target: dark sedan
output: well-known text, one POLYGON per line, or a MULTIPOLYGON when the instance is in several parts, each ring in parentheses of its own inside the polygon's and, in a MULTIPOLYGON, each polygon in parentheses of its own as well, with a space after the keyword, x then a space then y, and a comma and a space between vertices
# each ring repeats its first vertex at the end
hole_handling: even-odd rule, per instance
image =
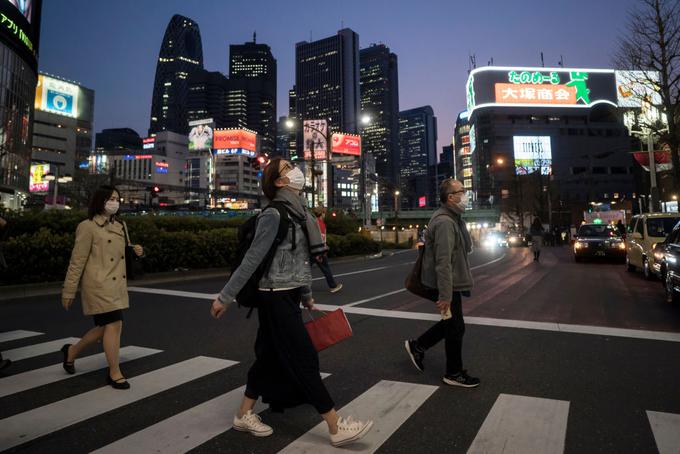
POLYGON ((659 272, 666 294, 666 300, 680 305, 680 223, 678 223, 667 237, 664 242, 656 244, 654 248, 655 259, 659 262, 659 272))
POLYGON ((584 224, 579 227, 574 244, 574 257, 577 262, 587 258, 615 258, 625 260, 626 250, 625 243, 616 228, 606 224, 584 224))

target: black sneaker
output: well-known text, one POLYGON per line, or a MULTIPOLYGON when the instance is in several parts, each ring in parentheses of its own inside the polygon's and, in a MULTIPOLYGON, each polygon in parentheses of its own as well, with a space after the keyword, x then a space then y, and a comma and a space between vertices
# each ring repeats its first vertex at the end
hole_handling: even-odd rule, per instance
POLYGON ((423 363, 425 355, 425 352, 417 346, 417 342, 414 340, 405 340, 405 348, 413 364, 420 372, 424 372, 424 365, 423 363))
POLYGON ((449 385, 462 387, 471 388, 479 386, 480 382, 479 378, 471 377, 468 375, 466 370, 463 370, 459 373, 454 375, 448 374, 443 377, 443 382, 449 385))
POLYGON ((11 360, 7 359, 0 359, 0 370, 2 370, 10 366, 11 364, 11 360))

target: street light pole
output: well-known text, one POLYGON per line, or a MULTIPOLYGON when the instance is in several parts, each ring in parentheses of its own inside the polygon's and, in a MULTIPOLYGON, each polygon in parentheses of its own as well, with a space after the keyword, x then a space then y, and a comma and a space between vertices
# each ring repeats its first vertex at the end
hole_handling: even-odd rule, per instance
POLYGON ((650 214, 655 212, 656 203, 658 202, 657 190, 656 171, 653 134, 649 129, 647 137, 647 143, 649 164, 650 172, 650 189, 649 210, 650 214))

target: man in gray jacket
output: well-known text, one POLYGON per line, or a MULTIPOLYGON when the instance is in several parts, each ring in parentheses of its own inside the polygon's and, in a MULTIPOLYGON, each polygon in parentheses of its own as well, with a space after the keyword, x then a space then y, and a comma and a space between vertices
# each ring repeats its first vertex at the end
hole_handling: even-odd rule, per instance
POLYGON ((468 375, 462 364, 462 342, 465 329, 461 302, 462 296, 468 296, 473 284, 468 257, 472 250, 472 241, 462 217, 468 202, 466 192, 461 182, 454 179, 447 179, 440 185, 440 198, 442 205, 433 215, 428 224, 428 230, 425 236, 425 250, 423 258, 421 280, 424 285, 436 290, 437 298, 437 306, 443 318, 416 340, 405 340, 405 347, 415 367, 420 371, 424 371, 424 361, 425 351, 444 339, 446 355, 446 371, 442 382, 451 385, 471 388, 479 385, 480 379, 468 375))

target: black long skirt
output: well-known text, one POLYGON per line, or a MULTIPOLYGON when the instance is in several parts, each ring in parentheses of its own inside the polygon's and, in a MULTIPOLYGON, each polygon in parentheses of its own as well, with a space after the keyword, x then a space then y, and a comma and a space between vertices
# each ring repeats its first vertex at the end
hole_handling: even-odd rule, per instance
POLYGON ((263 402, 269 405, 271 410, 277 412, 303 404, 312 404, 320 414, 327 413, 335 406, 320 376, 318 354, 312 344, 303 322, 300 305, 301 288, 291 290, 271 292, 263 291, 258 292, 259 302, 258 313, 259 325, 255 346, 256 361, 248 372, 248 381, 245 395, 252 399, 262 398, 263 402))

